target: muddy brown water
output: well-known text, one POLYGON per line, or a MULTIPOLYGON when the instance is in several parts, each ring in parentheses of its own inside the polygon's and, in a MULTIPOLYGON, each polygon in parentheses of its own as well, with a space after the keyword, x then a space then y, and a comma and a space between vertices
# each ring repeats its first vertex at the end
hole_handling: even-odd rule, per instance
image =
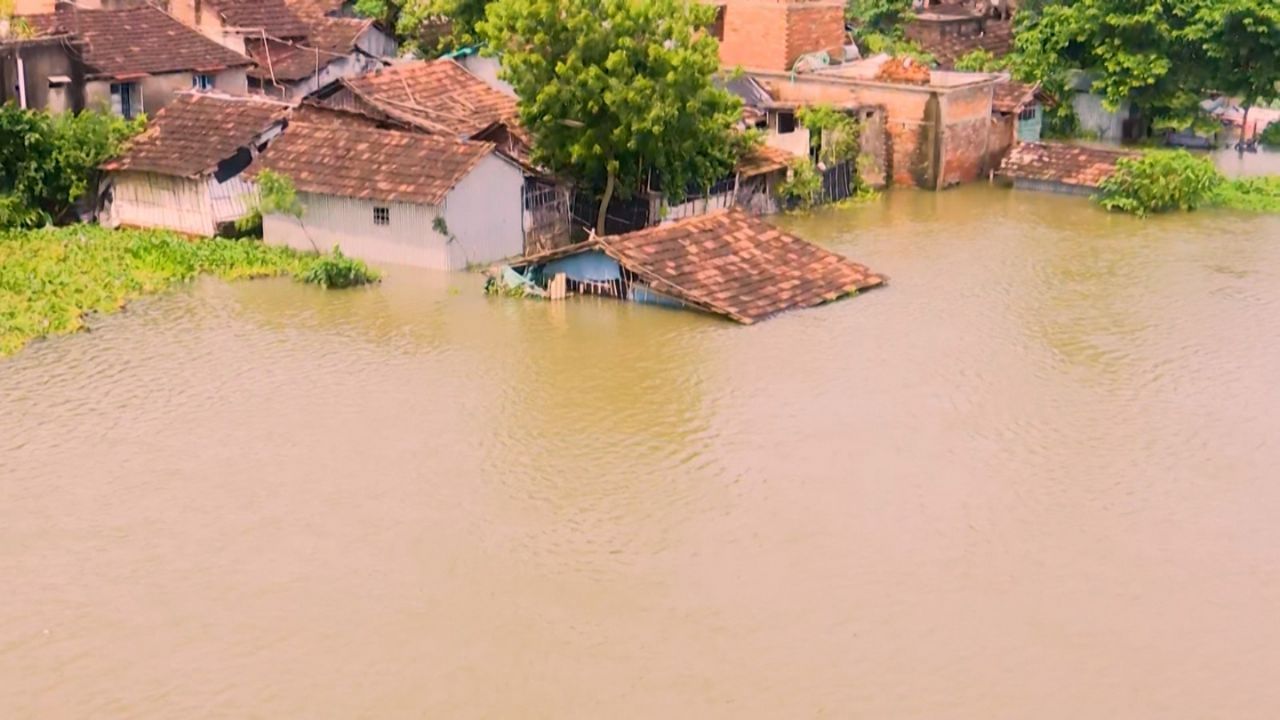
POLYGON ((786 221, 794 230, 890 275, 890 288, 747 328, 686 312, 592 300, 549 304, 482 297, 479 278, 395 269, 378 289, 327 293, 285 281, 203 282, 95 322, 95 332, 35 344, 0 367, 0 718, 176 717, 351 718, 1275 718, 1280 711, 1280 218, 1210 212, 1140 221, 1104 214, 1083 200, 974 187, 940 194, 897 192, 874 205, 786 221))

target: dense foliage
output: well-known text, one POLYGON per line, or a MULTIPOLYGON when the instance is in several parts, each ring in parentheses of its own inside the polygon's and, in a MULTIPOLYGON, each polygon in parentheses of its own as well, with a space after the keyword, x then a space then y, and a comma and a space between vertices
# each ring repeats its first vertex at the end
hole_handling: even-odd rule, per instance
POLYGON ((119 153, 125 142, 145 126, 145 118, 127 121, 113 115, 92 111, 51 115, 45 112, 21 109, 12 104, 0 105, 0 227, 34 227, 64 220, 77 200, 96 187, 97 169, 103 162, 119 153))
POLYGON ((811 159, 804 157, 797 157, 791 161, 787 178, 778 185, 777 192, 784 207, 790 210, 803 210, 812 207, 818 200, 822 190, 822 178, 811 159))
POLYGON ((733 128, 740 115, 740 100, 711 82, 719 66, 718 43, 708 30, 717 15, 714 5, 673 0, 497 0, 489 5, 487 19, 479 25, 489 51, 500 54, 504 78, 516 90, 521 123, 532 139, 534 161, 597 192, 602 199, 596 231, 603 234, 605 213, 614 193, 624 197, 644 190, 655 176, 670 199, 677 200, 690 188, 708 187, 732 170, 739 147, 733 128))
POLYGON ((359 14, 377 19, 393 30, 405 49, 430 54, 478 44, 477 24, 484 19, 486 8, 491 0, 357 0, 356 9, 359 14))
POLYGON ((872 33, 890 36, 900 36, 903 25, 913 17, 911 0, 849 0, 846 6, 846 18, 854 28, 859 38, 872 33))
POLYGON ((1236 210, 1273 213, 1280 213, 1280 176, 1265 176, 1234 179, 1220 183, 1212 195, 1212 202, 1214 206, 1236 210))
POLYGON ((1101 184, 1099 202, 1109 210, 1117 210, 1144 216, 1148 214, 1176 210, 1193 210, 1207 203, 1223 179, 1209 158, 1196 156, 1182 150, 1174 151, 1152 151, 1136 157, 1122 159, 1117 164, 1117 170, 1101 184))
POLYGON ((376 282, 379 278, 378 274, 372 270, 362 261, 345 256, 336 245, 331 254, 321 256, 315 259, 305 273, 300 276, 304 282, 320 285, 325 288, 339 289, 357 286, 376 282))
POLYGON ((847 113, 828 105, 814 105, 800 108, 797 112, 797 120, 810 131, 810 143, 820 161, 827 163, 855 160, 860 152, 860 127, 857 121, 847 113))
POLYGON ((956 59, 954 68, 959 71, 974 72, 996 72, 1008 69, 1012 61, 1009 56, 998 57, 986 50, 978 48, 956 59))
POLYGON ((110 230, 91 225, 76 225, 60 228, 0 231, 0 356, 15 352, 32 339, 82 330, 86 314, 116 312, 133 298, 163 290, 205 273, 228 279, 289 275, 303 278, 320 259, 285 248, 266 246, 259 242, 216 239, 194 241, 174 233, 162 231, 110 230))
POLYGON ((1021 79, 1042 81, 1052 93, 1071 67, 1089 71, 1093 88, 1112 109, 1129 100, 1143 110, 1157 127, 1180 129, 1192 126, 1200 114, 1198 104, 1205 91, 1218 90, 1241 98, 1246 106, 1276 99, 1280 80, 1280 3, 1249 0, 1191 0, 1136 3, 1129 0, 1079 0, 1075 2, 1047 2, 1036 11, 1019 10, 1014 71, 1021 79))
POLYGON ((1280 148, 1280 122, 1271 122, 1263 131, 1258 138, 1260 142, 1273 148, 1280 148))

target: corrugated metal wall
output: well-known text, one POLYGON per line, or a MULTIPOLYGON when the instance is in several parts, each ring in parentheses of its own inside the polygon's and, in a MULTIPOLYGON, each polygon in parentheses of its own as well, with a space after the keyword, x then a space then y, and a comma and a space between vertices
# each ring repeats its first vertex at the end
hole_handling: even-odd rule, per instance
POLYGON ((112 174, 112 201, 108 212, 104 214, 103 224, 110 226, 129 225, 133 226, 165 228, 198 235, 212 235, 215 229, 212 206, 209 199, 208 189, 203 180, 173 177, 148 173, 125 172, 112 174))

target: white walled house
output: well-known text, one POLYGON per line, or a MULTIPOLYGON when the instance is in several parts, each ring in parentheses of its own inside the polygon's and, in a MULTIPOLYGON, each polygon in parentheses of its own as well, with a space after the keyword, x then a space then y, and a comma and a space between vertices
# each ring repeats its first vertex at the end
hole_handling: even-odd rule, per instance
POLYGON ((267 40, 249 42, 249 53, 258 65, 248 73, 249 91, 286 100, 298 100, 329 87, 343 78, 359 76, 384 66, 397 53, 397 44, 394 38, 371 20, 348 18, 308 18, 304 21, 309 27, 307 38, 296 41, 267 40))
POLYGON ((235 97, 190 92, 179 95, 153 119, 147 130, 132 141, 123 153, 101 166, 106 175, 99 193, 101 204, 99 223, 109 227, 125 226, 165 228, 194 235, 212 236, 223 226, 244 216, 251 210, 254 188, 240 176, 260 151, 281 133, 292 109, 290 105, 261 98, 235 97))
POLYGON ((456 271, 524 254, 522 194, 524 182, 522 167, 498 152, 493 144, 411 132, 377 129, 361 123, 312 124, 295 120, 285 134, 268 149, 250 171, 270 170, 292 179, 303 209, 301 218, 278 214, 264 216, 263 239, 269 244, 326 252, 339 245, 345 254, 375 263, 389 263, 456 271))

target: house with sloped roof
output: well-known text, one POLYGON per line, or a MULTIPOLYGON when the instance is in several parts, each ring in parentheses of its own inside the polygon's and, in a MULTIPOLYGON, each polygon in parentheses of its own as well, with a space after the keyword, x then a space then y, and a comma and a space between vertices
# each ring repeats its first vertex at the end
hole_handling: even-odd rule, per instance
POLYGON ((1122 158, 1138 156, 1136 152, 1116 148, 1064 143, 1048 143, 1016 143, 995 172, 996 179, 1017 189, 1028 189, 1087 196, 1095 194, 1103 181, 1116 171, 1117 164, 1122 158))
POLYGON ((203 36, 156 7, 147 4, 117 9, 84 9, 62 3, 54 13, 25 16, 21 18, 30 32, 0 44, 4 80, 0 101, 14 100, 24 107, 61 111, 100 107, 127 118, 160 110, 178 93, 195 88, 242 96, 247 90, 247 71, 254 61, 203 36))
POLYGON ((306 37, 297 39, 251 38, 246 41, 246 50, 258 65, 249 71, 249 91, 281 99, 295 100, 324 91, 342 78, 359 76, 385 66, 397 53, 396 39, 371 19, 315 16, 302 16, 307 29, 306 37))
POLYGON ((886 279, 862 265, 792 235, 741 209, 730 209, 619 235, 593 236, 584 242, 524 258, 507 267, 490 270, 491 285, 514 287, 558 300, 570 294, 606 296, 649 304, 694 308, 748 325, 790 310, 816 306, 883 284, 886 279))
POLYGON ((246 41, 273 39, 280 40, 301 39, 307 37, 308 27, 284 0, 169 0, 168 9, 175 18, 217 42, 240 53, 247 53, 246 41))
POLYGON ((295 120, 249 169, 250 176, 267 169, 292 179, 303 209, 300 217, 272 213, 263 218, 263 236, 266 243, 322 252, 340 246, 345 254, 372 262, 400 264, 453 271, 521 254, 526 250, 522 207, 523 169, 490 143, 438 134, 370 127, 370 119, 356 114, 349 122, 338 113, 324 123, 295 120))
POLYGON ((131 141, 122 154, 101 166, 105 174, 100 193, 99 223, 111 227, 124 226, 164 228, 195 235, 211 236, 250 212, 254 190, 240 175, 250 164, 284 129, 294 108, 288 104, 257 97, 234 97, 217 94, 189 92, 179 95, 152 119, 147 130, 131 141))

